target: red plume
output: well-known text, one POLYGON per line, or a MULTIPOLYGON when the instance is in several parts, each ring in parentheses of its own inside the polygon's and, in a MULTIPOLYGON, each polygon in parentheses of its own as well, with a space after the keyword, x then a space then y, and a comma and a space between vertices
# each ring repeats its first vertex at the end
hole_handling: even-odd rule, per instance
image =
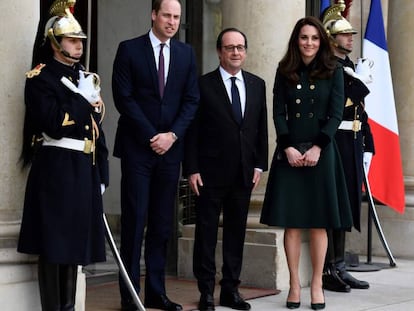
POLYGON ((345 0, 345 6, 346 6, 345 10, 341 13, 344 18, 348 18, 349 15, 349 11, 352 4, 352 0, 345 0))

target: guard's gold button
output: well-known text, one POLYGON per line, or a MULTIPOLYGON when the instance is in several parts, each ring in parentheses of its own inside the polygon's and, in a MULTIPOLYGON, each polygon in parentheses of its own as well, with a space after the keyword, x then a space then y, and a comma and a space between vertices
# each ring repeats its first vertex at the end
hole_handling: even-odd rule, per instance
POLYGON ((89 125, 86 125, 84 126, 85 130, 89 130, 90 129, 89 125))
POLYGON ((309 118, 313 118, 314 114, 311 112, 308 114, 309 118))
POLYGON ((296 118, 300 118, 301 114, 300 113, 296 113, 296 118))
POLYGON ((301 99, 296 99, 296 104, 300 104, 301 103, 301 99))
POLYGON ((315 85, 311 84, 310 87, 311 90, 314 90, 315 89, 315 85))
POLYGON ((297 84, 297 89, 301 89, 302 88, 301 84, 297 84))

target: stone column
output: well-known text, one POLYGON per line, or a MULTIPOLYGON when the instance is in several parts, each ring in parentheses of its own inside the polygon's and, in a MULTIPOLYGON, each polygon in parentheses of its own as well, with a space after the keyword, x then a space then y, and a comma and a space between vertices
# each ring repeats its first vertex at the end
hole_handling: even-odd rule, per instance
POLYGON ((40 310, 36 279, 36 270, 31 257, 16 253, 16 247, 18 234, 20 226, 20 221, 26 176, 20 169, 18 162, 21 145, 22 129, 24 110, 23 90, 25 78, 24 73, 30 69, 32 49, 39 17, 39 5, 37 1, 25 0, 18 1, 6 0, 0 2, 0 28, 4 30, 2 34, 2 43, 0 47, 0 59, 2 59, 2 82, 0 86, 0 105, 2 113, 0 115, 0 142, 1 148, 0 169, 0 298, 3 310, 40 310))
MULTIPOLYGON (((0 163, 0 298, 2 310, 41 310, 37 280, 37 256, 33 256, 17 253, 16 248, 20 227, 27 172, 22 171, 18 162, 21 149, 24 112, 24 94, 25 72, 31 69, 32 52, 40 15, 39 6, 39 1, 27 0, 14 1, 10 0, 2 0, 0 4, 0 28, 4 30, 2 34, 2 43, 0 47, 0 58, 2 62, 2 81, 0 85, 0 139, 1 152, 0 163)), ((79 272, 78 283, 78 290, 76 310, 83 311, 86 291, 84 274, 79 272)))
POLYGON ((414 94, 413 90, 414 82, 414 77, 412 67, 414 48, 410 34, 411 30, 414 26, 414 21, 410 13, 414 6, 414 2, 407 0, 398 1, 398 5, 393 1, 389 1, 388 38, 388 47, 392 72, 395 101, 397 113, 400 140, 406 191, 406 207, 414 207, 414 164, 412 160, 414 156, 414 138, 412 134, 414 130, 414 94))
MULTIPOLYGON (((305 15, 305 1, 298 0, 292 1, 259 0, 243 1, 242 6, 240 0, 228 0, 221 1, 222 15, 222 28, 235 27, 241 30, 246 34, 248 41, 248 46, 247 57, 244 69, 253 73, 261 77, 266 81, 267 95, 269 139, 269 167, 276 144, 276 137, 273 119, 272 107, 273 95, 273 86, 277 66, 286 51, 291 32, 297 20, 305 15)), ((251 211, 249 214, 249 227, 257 226, 259 222, 258 219, 267 181, 267 173, 264 173, 262 179, 258 187, 252 196, 252 202, 251 211)))

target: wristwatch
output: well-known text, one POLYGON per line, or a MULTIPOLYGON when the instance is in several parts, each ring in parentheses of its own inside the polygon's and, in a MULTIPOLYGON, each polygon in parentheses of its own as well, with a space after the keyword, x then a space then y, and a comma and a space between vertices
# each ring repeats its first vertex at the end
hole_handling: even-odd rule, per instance
POLYGON ((172 136, 175 142, 178 138, 177 135, 173 132, 171 132, 172 136))

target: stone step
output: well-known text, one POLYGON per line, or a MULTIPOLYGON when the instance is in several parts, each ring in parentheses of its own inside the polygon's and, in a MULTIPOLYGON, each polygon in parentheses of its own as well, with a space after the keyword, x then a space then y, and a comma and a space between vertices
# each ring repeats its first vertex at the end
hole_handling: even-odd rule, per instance
MULTIPOLYGON (((289 288, 289 276, 283 244, 283 229, 269 228, 247 228, 246 233, 241 280, 244 286, 284 290, 289 288)), ((179 239, 178 244, 178 255, 177 272, 179 278, 190 279, 194 279, 192 265, 195 225, 183 225, 182 235, 179 239)), ((307 286, 310 281, 310 259, 309 255, 307 234, 304 234, 302 241, 301 257, 300 262, 300 274, 302 286, 307 286)), ((218 282, 221 278, 222 252, 221 250, 222 244, 222 229, 220 228, 218 234, 218 241, 216 251, 216 264, 217 270, 216 279, 218 282)))

